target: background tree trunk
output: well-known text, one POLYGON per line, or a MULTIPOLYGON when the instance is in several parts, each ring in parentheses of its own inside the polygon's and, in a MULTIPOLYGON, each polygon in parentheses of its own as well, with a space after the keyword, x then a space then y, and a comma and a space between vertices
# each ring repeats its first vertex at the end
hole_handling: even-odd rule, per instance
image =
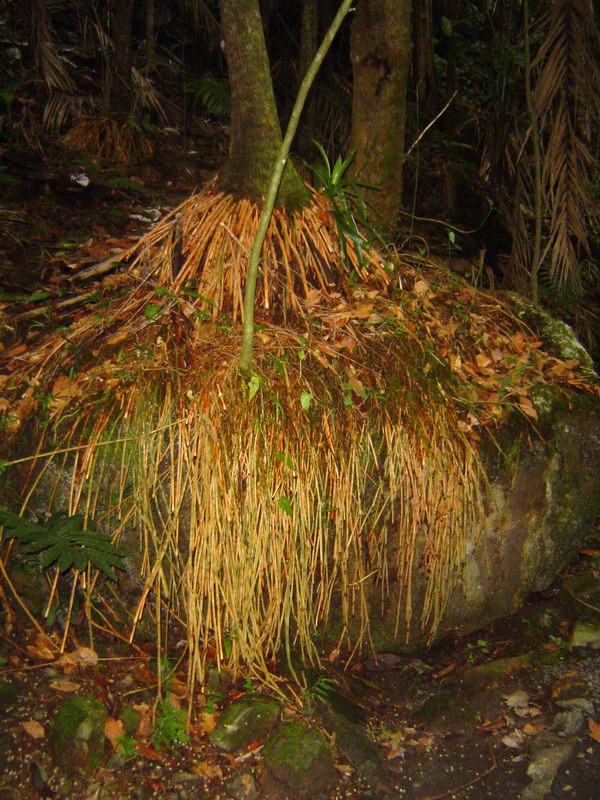
POLYGON ((132 22, 133 0, 113 0, 112 4, 111 25, 111 32, 114 60, 110 67, 109 82, 109 107, 112 112, 127 116, 132 112, 133 99, 132 78, 132 22))
POLYGON ((155 37, 156 33, 155 28, 155 0, 146 0, 145 27, 145 51, 147 67, 150 68, 153 60, 155 47, 155 37))
POLYGON ((356 179, 376 186, 378 190, 365 190, 365 196, 375 213, 373 224, 389 236, 394 233, 401 201, 403 155, 405 136, 407 86, 411 60, 411 0, 359 0, 351 34, 351 56, 354 86, 353 93, 351 148, 357 152, 352 171, 356 179))
POLYGON ((414 37, 414 69, 415 73, 413 79, 419 105, 428 117, 432 117, 436 113, 437 101, 436 80, 434 62, 433 35, 433 21, 432 0, 414 0, 414 19, 413 23, 414 37))
MULTIPOLYGON (((300 47, 298 67, 298 78, 299 84, 307 73, 319 45, 319 23, 318 0, 302 0, 302 8, 300 38, 300 47)), ((311 141, 316 137, 317 121, 314 96, 309 95, 303 115, 303 121, 298 144, 298 153, 308 161, 314 153, 314 147, 311 141)))
MULTIPOLYGON (((231 91, 231 132, 229 158, 220 176, 219 185, 222 190, 258 201, 262 200, 267 192, 273 168, 274 160, 282 141, 282 135, 276 107, 258 0, 219 0, 231 91)), ((308 201, 308 193, 294 166, 288 160, 276 203, 292 209, 303 205, 308 201)))

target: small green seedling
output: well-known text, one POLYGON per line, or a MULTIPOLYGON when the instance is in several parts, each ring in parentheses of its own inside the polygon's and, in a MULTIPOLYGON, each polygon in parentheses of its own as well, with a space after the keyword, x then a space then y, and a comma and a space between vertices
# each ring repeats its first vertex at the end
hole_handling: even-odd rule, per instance
POLYGON ((489 654, 489 650, 488 641, 479 638, 475 644, 471 643, 467 643, 467 657, 470 665, 473 665, 476 659, 477 654, 481 655, 484 654, 489 654))

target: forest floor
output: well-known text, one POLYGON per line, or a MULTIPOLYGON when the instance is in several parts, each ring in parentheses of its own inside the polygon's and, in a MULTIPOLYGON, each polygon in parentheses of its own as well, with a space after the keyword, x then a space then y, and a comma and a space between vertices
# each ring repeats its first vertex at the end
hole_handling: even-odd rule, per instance
MULTIPOLYGON (((331 669, 318 678, 301 706, 284 706, 282 716, 324 731, 332 746, 339 781, 322 797, 398 797, 414 800, 501 798, 591 800, 599 795, 600 771, 600 652, 592 642, 572 647, 571 636, 583 611, 594 616, 598 631, 598 612, 582 605, 562 586, 568 575, 516 614, 464 639, 442 643, 419 658, 389 654, 366 655, 345 673, 331 669), (337 740, 327 725, 331 709, 363 730, 375 749, 337 740)), ((234 798, 284 800, 294 794, 268 777, 260 740, 231 755, 218 751, 207 736, 227 705, 259 690, 254 685, 228 685, 194 713, 189 743, 156 748, 151 740, 151 716, 157 693, 152 651, 135 655, 119 646, 97 643, 98 663, 59 663, 49 657, 36 633, 24 620, 0 638, 0 800, 32 800, 37 797, 86 798, 164 798, 172 800, 234 798), (98 698, 114 720, 126 705, 134 707, 141 718, 127 759, 106 743, 106 756, 86 778, 66 776, 52 761, 47 737, 59 706, 67 696, 85 694, 98 698)), ((17 153, 6 164, 0 202, 0 304, 16 310, 15 325, 1 331, 4 345, 28 333, 27 329, 52 315, 54 305, 72 294, 94 292, 100 284, 97 276, 79 279, 82 270, 126 250, 166 208, 174 207, 210 176, 225 152, 223 135, 188 144, 184 150, 166 140, 149 163, 125 169, 71 156, 61 151, 42 161, 17 153), (92 180, 81 191, 73 178, 83 173, 92 180), (213 154, 198 168, 197 149, 213 154)), ((591 551, 570 568, 569 576, 591 573, 598 585, 598 556, 591 551)))
MULTIPOLYGON (((304 707, 283 707, 283 717, 327 732, 328 711, 344 716, 362 731, 355 740, 333 742, 338 785, 311 796, 326 798, 401 798, 423 800, 499 798, 592 800, 598 796, 600 768, 600 651, 592 646, 571 646, 574 626, 584 608, 559 584, 532 598, 521 611, 466 638, 442 643, 419 658, 389 654, 370 655, 345 672, 328 669, 320 692, 304 695, 304 707), (373 750, 364 747, 365 734, 373 750)), ((114 721, 127 705, 148 716, 155 700, 156 676, 151 655, 133 657, 117 646, 96 644, 100 658, 97 664, 48 662, 38 635, 24 625, 0 642, 0 800, 31 800, 38 797, 75 798, 167 798, 171 800, 234 798, 282 800, 296 796, 282 783, 274 782, 263 760, 262 741, 254 741, 239 751, 224 754, 209 741, 208 733, 230 703, 254 694, 251 684, 228 685, 211 697, 210 705, 195 710, 189 743, 153 746, 149 728, 138 725, 134 750, 126 761, 106 742, 104 759, 85 777, 69 777, 51 759, 48 734, 63 698, 76 695, 98 697, 114 721)), ((563 581, 576 580, 592 568, 589 554, 572 566, 563 581)), ((600 637, 600 627, 596 613, 596 635, 600 637)))

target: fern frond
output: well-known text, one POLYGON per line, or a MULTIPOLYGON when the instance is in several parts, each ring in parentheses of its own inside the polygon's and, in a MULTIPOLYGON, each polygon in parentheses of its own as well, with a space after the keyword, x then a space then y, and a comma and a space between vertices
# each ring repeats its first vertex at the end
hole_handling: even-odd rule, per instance
POLYGON ((218 78, 210 73, 207 73, 198 79, 188 82, 185 88, 186 92, 197 97, 209 113, 215 116, 228 119, 231 114, 231 94, 228 80, 224 78, 218 78))

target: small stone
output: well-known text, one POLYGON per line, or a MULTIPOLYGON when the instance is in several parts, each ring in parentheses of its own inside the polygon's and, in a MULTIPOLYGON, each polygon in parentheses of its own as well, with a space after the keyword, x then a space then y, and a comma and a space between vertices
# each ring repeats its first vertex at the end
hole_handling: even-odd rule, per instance
POLYGON ((332 714, 325 720, 328 730, 332 729, 335 733, 337 747, 357 773, 369 786, 373 790, 385 796, 389 795, 387 784, 387 769, 381 754, 375 743, 370 739, 362 725, 353 724, 339 715, 332 714))
POLYGON ((569 643, 571 647, 575 648, 580 647, 593 647, 600 646, 600 617, 597 619, 580 619, 575 622, 571 635, 569 643))
POLYGON ((532 747, 532 757, 526 774, 532 779, 530 785, 526 787, 520 796, 520 800, 543 800, 550 791, 554 780, 561 767, 566 763, 573 753, 575 747, 572 743, 564 741, 553 735, 538 738, 532 747))
POLYGON ((561 676, 555 683, 552 690, 552 699, 556 705, 562 708, 578 708, 591 716, 594 712, 593 702, 589 699, 589 691, 587 683, 584 678, 575 672, 568 672, 561 676))
POLYGON ((557 713, 554 718, 552 726, 552 730, 560 736, 565 737, 572 737, 579 733, 583 727, 585 720, 582 710, 578 708, 570 708, 570 709, 557 713))

